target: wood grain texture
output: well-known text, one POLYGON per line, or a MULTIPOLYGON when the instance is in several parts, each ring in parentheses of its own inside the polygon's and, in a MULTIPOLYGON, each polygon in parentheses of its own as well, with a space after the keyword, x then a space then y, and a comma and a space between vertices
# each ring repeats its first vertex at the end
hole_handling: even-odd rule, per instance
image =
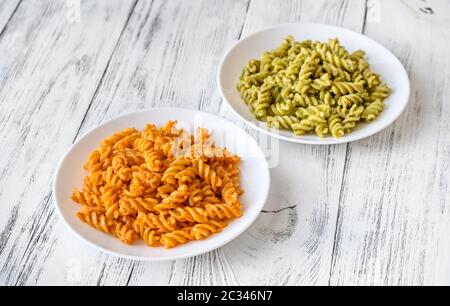
POLYGON ((331 280, 331 284, 388 285, 429 285, 433 284, 448 285, 450 281, 450 265, 448 261, 450 254, 450 205, 449 173, 450 151, 450 107, 444 100, 450 93, 450 59, 448 55, 450 32, 450 22, 434 23, 426 13, 421 13, 424 17, 409 9, 402 2, 383 0, 380 7, 379 18, 366 25, 366 33, 390 49, 403 62, 410 76, 412 89, 410 103, 404 114, 392 125, 377 135, 349 145, 348 162, 344 173, 343 190, 341 196, 336 247, 331 280))
POLYGON ((18 8, 19 4, 20 4, 21 0, 4 0, 0 1, 0 38, 2 33, 5 31, 5 28, 8 23, 18 8))
MULTIPOLYGON (((68 17, 70 6, 67 1, 0 1, 0 48, 5 54, 0 60, 0 141, 2 148, 0 159, 0 284, 173 285, 253 285, 450 284, 449 199, 450 124, 447 119, 450 110, 444 99, 449 94, 450 66, 448 55, 450 33, 447 7, 433 1, 371 0, 224 0, 82 1, 79 22, 68 17), (59 160, 71 143, 90 128, 105 120, 125 112, 157 106, 184 107, 218 113, 242 126, 223 104, 216 86, 216 70, 221 57, 236 40, 267 26, 290 22, 315 22, 337 25, 367 34, 391 49, 405 65, 411 77, 413 91, 409 107, 395 124, 373 137, 347 145, 313 146, 284 143, 270 143, 279 146, 279 162, 271 171, 272 186, 269 201, 253 226, 236 240, 217 250, 191 259, 159 263, 146 263, 115 258, 97 251, 79 241, 68 231, 55 214, 51 188, 53 174, 59 160)), ((264 148, 268 139, 245 126, 264 148)))
POLYGON ((58 161, 73 141, 88 106, 105 69, 126 21, 133 3, 129 1, 87 2, 82 7, 82 21, 71 23, 67 21, 65 1, 23 1, 9 22, 0 42, 0 48, 11 36, 15 36, 14 44, 4 49, 6 53, 2 57, 2 72, 0 82, 0 136, 2 147, 0 159, 0 202, 2 206, 0 217, 0 284, 31 284, 37 282, 49 257, 62 236, 55 230, 57 222, 51 192, 52 177, 58 161), (106 4, 115 6, 111 11, 106 4))
MULTIPOLYGON (((247 1, 224 1, 220 4, 209 1, 162 1, 139 1, 125 28, 98 89, 93 98, 80 129, 80 134, 102 121, 127 111, 158 106, 173 106, 202 109, 212 111, 219 109, 220 97, 215 85, 215 71, 226 44, 237 38, 242 27, 239 22, 245 19, 247 1)), ((91 284, 108 284, 145 283, 140 277, 151 277, 150 283, 167 284, 170 280, 171 263, 140 264, 133 261, 121 260, 98 252, 96 256, 75 256, 82 264, 82 271, 90 274, 82 274, 79 282, 91 284)), ((65 241, 57 245, 56 252, 64 252, 69 258, 73 252, 65 241)), ((53 282, 57 276, 51 274, 42 277, 42 282, 53 282)), ((77 243, 81 247, 86 248, 82 243, 77 243)), ((65 282, 61 277, 57 280, 65 282)))
MULTIPOLYGON (((234 274, 239 284, 302 285, 326 285, 329 280, 333 245, 336 223, 338 203, 346 150, 346 145, 330 146, 310 146, 279 142, 279 164, 271 170, 272 185, 269 200, 263 212, 252 227, 238 239, 222 249, 234 270, 234 274)), ((243 31, 243 36, 274 24, 297 22, 309 22, 326 23, 345 27, 360 32, 364 24, 365 3, 361 1, 277 1, 251 1, 243 31)), ((223 107, 222 113, 231 119, 235 119, 223 107)), ((266 139, 264 135, 257 135, 260 142, 266 139)))

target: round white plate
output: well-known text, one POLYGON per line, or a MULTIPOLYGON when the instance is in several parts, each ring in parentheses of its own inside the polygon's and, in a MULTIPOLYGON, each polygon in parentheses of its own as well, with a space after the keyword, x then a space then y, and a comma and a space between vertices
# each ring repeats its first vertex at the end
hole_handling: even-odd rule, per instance
POLYGON ((212 250, 222 246, 237 237, 251 225, 258 216, 266 201, 269 192, 270 180, 268 164, 262 151, 254 139, 243 130, 225 119, 209 114, 192 110, 172 108, 157 108, 124 115, 106 122, 91 130, 78 140, 68 151, 62 160, 56 173, 53 192, 57 208, 62 218, 69 228, 81 239, 94 247, 111 254, 132 259, 145 260, 171 260, 195 256, 212 250), (69 198, 74 187, 80 188, 86 174, 83 167, 89 153, 98 147, 99 143, 108 136, 127 127, 134 127, 142 130, 147 123, 153 123, 160 127, 169 120, 178 120, 177 127, 181 127, 192 133, 199 127, 204 127, 211 131, 213 139, 217 145, 225 146, 231 151, 241 156, 241 185, 245 192, 241 197, 243 208, 243 216, 233 221, 221 232, 203 240, 195 241, 170 249, 148 247, 141 240, 130 247, 112 236, 99 231, 82 222, 75 216, 80 207, 69 198))
POLYGON ((400 61, 387 49, 375 41, 361 34, 342 28, 319 24, 299 23, 275 26, 255 33, 237 42, 227 53, 221 61, 218 72, 218 85, 222 96, 230 108, 238 117, 249 125, 263 132, 287 141, 310 144, 335 144, 353 141, 370 136, 384 129, 398 118, 407 105, 410 92, 410 85, 407 73, 400 61), (321 138, 315 135, 305 135, 297 136, 288 131, 278 131, 267 126, 265 122, 256 120, 239 94, 236 88, 241 73, 249 60, 259 58, 264 51, 276 48, 287 35, 291 35, 298 41, 309 39, 323 41, 337 37, 345 48, 351 52, 361 49, 366 52, 368 61, 373 71, 381 74, 382 78, 392 90, 391 94, 385 101, 385 109, 372 123, 359 123, 353 132, 340 138, 327 137, 321 138))

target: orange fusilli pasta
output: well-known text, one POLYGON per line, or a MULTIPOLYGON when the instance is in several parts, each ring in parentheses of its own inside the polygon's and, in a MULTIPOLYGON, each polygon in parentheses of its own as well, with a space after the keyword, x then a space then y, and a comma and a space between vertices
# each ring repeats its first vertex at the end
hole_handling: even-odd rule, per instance
POLYGON ((72 200, 83 206, 77 214, 80 220, 103 232, 110 234, 130 245, 141 238, 150 247, 162 246, 169 248, 194 240, 204 239, 222 230, 229 221, 242 215, 241 203, 238 198, 243 192, 239 184, 239 157, 231 153, 225 148, 216 147, 208 131, 200 128, 194 137, 183 130, 175 128, 176 122, 170 121, 160 128, 150 123, 142 131, 132 128, 128 128, 104 139, 96 150, 90 153, 84 167, 88 173, 84 180, 82 189, 73 189, 72 200))

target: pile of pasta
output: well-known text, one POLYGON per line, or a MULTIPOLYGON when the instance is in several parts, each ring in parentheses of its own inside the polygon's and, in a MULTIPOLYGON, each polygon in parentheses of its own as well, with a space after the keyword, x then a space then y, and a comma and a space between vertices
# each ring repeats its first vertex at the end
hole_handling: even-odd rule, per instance
POLYGON ((142 238, 149 247, 162 246, 169 248, 194 240, 203 239, 222 230, 229 221, 242 215, 239 197, 242 193, 239 182, 239 157, 231 153, 226 149, 215 146, 208 131, 204 129, 198 129, 195 136, 175 127, 176 121, 170 121, 160 128, 152 124, 148 124, 143 131, 127 128, 103 140, 98 148, 89 155, 84 167, 88 172, 81 190, 73 189, 72 200, 82 205, 77 215, 81 220, 99 230, 113 235, 129 245, 142 238))
POLYGON ((384 101, 390 94, 390 88, 383 83, 379 75, 371 71, 369 63, 365 59, 365 52, 361 50, 356 51, 350 54, 340 43, 338 39, 332 39, 327 42, 312 41, 308 40, 299 42, 289 35, 278 48, 263 53, 260 60, 254 59, 250 61, 243 70, 237 88, 242 98, 258 120, 266 121, 270 127, 290 130, 297 135, 316 133, 320 138, 330 134, 335 137, 340 137, 351 132, 361 120, 368 122, 376 118, 384 108, 384 101))

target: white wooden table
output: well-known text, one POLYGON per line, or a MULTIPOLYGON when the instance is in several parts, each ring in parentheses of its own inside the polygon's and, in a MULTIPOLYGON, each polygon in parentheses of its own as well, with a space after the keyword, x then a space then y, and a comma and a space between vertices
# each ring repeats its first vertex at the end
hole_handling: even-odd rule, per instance
POLYGON ((77 0, 0 0, 0 284, 24 284, 211 285, 328 285, 410 285, 433 284, 450 285, 450 155, 450 12, 443 0, 346 0, 282 0, 153 0, 86 0, 81 3, 77 0), (55 168, 68 147, 88 129, 105 120, 128 111, 165 105, 205 110, 236 120, 226 111, 216 86, 216 72, 220 58, 232 43, 250 33, 268 26, 287 22, 312 22, 333 24, 361 32, 383 44, 398 56, 407 69, 412 83, 412 94, 408 108, 394 124, 375 136, 349 144, 330 146, 315 146, 280 143, 280 164, 271 170, 272 184, 269 201, 254 225, 236 240, 213 252, 191 259, 160 263, 137 262, 109 256, 93 249, 81 242, 65 228, 55 210, 51 188, 55 168))

